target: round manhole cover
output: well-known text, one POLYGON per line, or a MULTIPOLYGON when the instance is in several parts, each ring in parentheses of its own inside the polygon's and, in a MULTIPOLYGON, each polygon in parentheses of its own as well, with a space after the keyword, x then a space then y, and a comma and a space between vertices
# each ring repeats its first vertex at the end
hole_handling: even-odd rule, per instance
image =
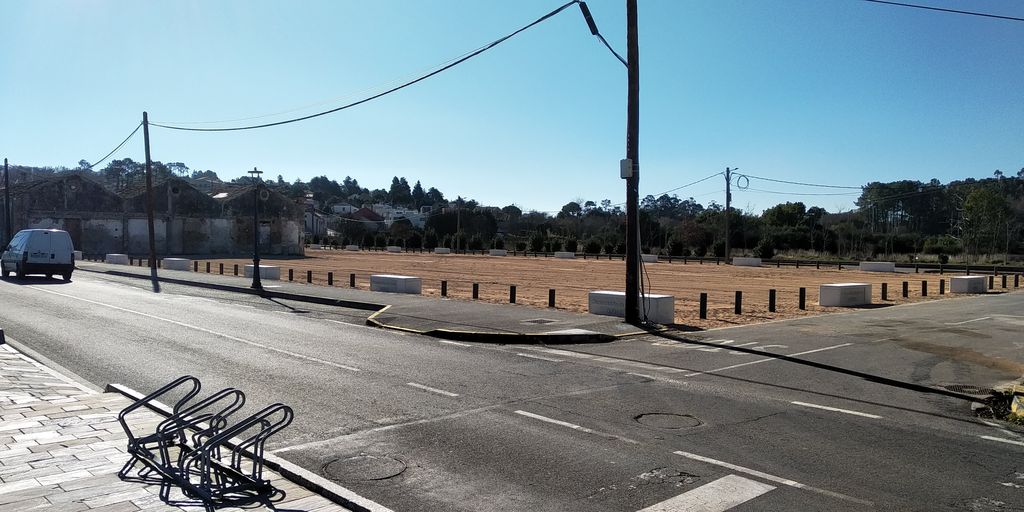
POLYGON ((646 413, 635 417, 636 421, 647 426, 662 429, 676 429, 691 428, 703 425, 700 420, 690 415, 677 414, 671 413, 646 413))
POLYGON ((323 466, 323 473, 331 479, 344 482, 383 480, 394 477, 404 472, 407 466, 404 462, 393 457, 382 455, 374 455, 360 454, 360 455, 332 460, 323 466))

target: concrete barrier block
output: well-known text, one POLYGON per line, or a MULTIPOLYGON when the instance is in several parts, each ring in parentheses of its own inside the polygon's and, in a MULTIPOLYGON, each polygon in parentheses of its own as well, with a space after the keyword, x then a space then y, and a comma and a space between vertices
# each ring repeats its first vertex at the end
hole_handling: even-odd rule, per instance
POLYGON ((507 250, 503 249, 490 249, 489 251, 489 255, 492 256, 507 256, 507 250))
POLYGON ((390 253, 401 253, 403 249, 399 246, 386 246, 386 251, 390 253))
MULTIPOLYGON (((592 314, 625 318, 625 293, 617 291, 590 291, 588 297, 588 311, 592 314)), ((674 323, 674 295, 647 294, 642 296, 643 304, 641 314, 645 308, 649 320, 661 324, 669 324, 674 323)))
POLYGON ((950 293, 981 294, 987 293, 987 276, 959 276, 950 278, 950 293))
POLYGON ((323 249, 322 244, 309 244, 307 247, 307 248, 312 249, 323 249))
POLYGON ((163 258, 163 269, 167 270, 192 271, 192 260, 185 258, 163 258))
POLYGON ((436 254, 448 254, 452 253, 450 248, 436 247, 438 248, 434 248, 433 252, 436 254))
POLYGON ((867 272, 895 272, 895 262, 859 262, 859 270, 867 272))
POLYGON ((576 255, 574 252, 562 251, 554 252, 554 257, 562 259, 575 259, 576 255))
POLYGON ((76 251, 73 251, 75 261, 81 261, 83 258, 83 252, 78 250, 74 250, 76 251))
POLYGON ((409 276, 395 275, 378 274, 370 276, 370 287, 371 291, 375 291, 393 293, 397 293, 420 294, 422 285, 421 278, 409 276))
MULTIPOLYGON (((278 280, 280 279, 280 267, 276 266, 260 265, 259 271, 261 279, 278 280)), ((245 265, 244 270, 244 276, 250 279, 253 275, 253 265, 245 265)))
POLYGON ((838 283, 834 284, 822 284, 819 288, 819 306, 844 307, 868 304, 872 303, 872 285, 868 283, 838 283))
POLYGON ((346 245, 345 248, 346 251, 359 251, 360 249, 358 245, 346 245))
POLYGON ((123 265, 129 265, 129 259, 128 255, 124 254, 113 253, 105 254, 104 263, 123 265))
POLYGON ((762 259, 755 257, 734 257, 732 260, 732 264, 735 266, 762 267, 762 259))
POLYGON ((642 262, 647 263, 657 263, 659 262, 658 255, 654 254, 641 254, 641 256, 642 262))

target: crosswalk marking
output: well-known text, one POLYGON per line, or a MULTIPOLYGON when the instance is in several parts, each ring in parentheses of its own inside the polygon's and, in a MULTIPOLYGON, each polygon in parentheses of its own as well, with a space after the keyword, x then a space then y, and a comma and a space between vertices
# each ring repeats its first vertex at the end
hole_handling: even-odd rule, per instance
POLYGON ((728 475, 721 478, 657 504, 645 508, 638 512, 723 512, 775 489, 775 487, 764 483, 734 475, 728 475))

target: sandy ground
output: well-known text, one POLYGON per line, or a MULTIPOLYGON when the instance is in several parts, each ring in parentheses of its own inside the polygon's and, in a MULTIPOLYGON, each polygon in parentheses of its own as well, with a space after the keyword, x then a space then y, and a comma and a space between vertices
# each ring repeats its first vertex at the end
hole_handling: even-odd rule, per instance
MULTIPOLYGON (((915 273, 874 273, 835 267, 817 269, 813 267, 736 267, 706 262, 699 264, 691 260, 685 264, 679 261, 645 264, 649 291, 676 296, 675 317, 678 324, 704 329, 849 310, 845 308, 818 307, 818 284, 856 282, 873 283, 874 304, 896 304, 948 298, 949 278, 959 274, 915 273), (708 293, 708 320, 699 320, 699 298, 701 293, 708 293), (777 312, 768 312, 769 289, 776 289, 777 312), (734 314, 735 291, 742 291, 742 315, 734 314), (806 287, 806 310, 798 310, 799 287, 806 287), (888 300, 881 301, 881 283, 888 283, 888 300), (909 298, 901 297, 902 281, 909 282, 909 298), (947 295, 938 295, 940 278, 946 281, 947 295), (928 282, 928 297, 921 297, 922 280, 928 282)), ((548 289, 556 289, 556 308, 576 311, 587 311, 587 292, 594 290, 624 290, 624 264, 621 260, 565 259, 517 256, 497 257, 474 255, 441 255, 413 253, 357 252, 307 249, 305 258, 275 260, 267 258, 260 263, 281 266, 283 279, 287 279, 288 269, 293 269, 295 282, 306 282, 306 271, 313 271, 313 284, 327 285, 328 272, 333 272, 334 286, 348 286, 350 273, 356 274, 357 289, 369 289, 369 275, 384 273, 422 277, 424 295, 440 296, 441 280, 447 280, 448 297, 472 301, 472 283, 479 283, 480 300, 498 303, 509 302, 509 285, 516 285, 517 303, 547 308, 548 289)), ((200 260, 200 271, 205 271, 205 261, 212 261, 211 271, 217 273, 222 262, 228 275, 235 265, 251 264, 251 259, 200 260)), ((1001 278, 997 276, 994 291, 1001 292, 1001 278)), ((1013 277, 1009 276, 1008 289, 1013 291, 1013 277)))

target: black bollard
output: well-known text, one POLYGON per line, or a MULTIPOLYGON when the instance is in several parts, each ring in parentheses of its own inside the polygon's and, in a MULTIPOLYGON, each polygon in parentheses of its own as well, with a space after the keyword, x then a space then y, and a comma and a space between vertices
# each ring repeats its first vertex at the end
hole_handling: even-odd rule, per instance
POLYGON ((768 308, 769 312, 776 312, 776 289, 769 289, 769 299, 768 308))
POLYGON ((700 293, 700 300, 699 319, 707 319, 707 303, 708 297, 707 293, 700 293))

